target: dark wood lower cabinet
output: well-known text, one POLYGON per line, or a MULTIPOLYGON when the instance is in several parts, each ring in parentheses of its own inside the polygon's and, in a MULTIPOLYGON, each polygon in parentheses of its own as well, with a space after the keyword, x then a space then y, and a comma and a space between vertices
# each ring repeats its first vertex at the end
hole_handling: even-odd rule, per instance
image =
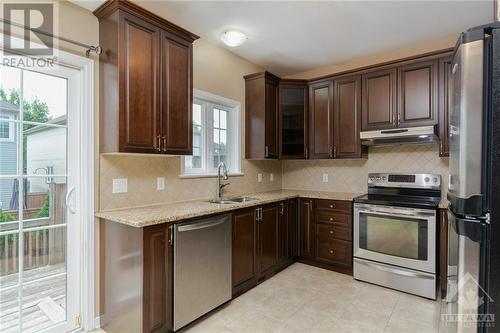
POLYGON ((170 241, 172 229, 163 225, 149 227, 144 229, 143 237, 144 247, 144 273, 143 288, 144 292, 143 321, 143 332, 165 332, 173 328, 173 249, 170 241))
POLYGON ((300 238, 300 247, 299 256, 305 258, 313 258, 315 254, 314 253, 314 228, 313 199, 300 199, 300 206, 299 210, 300 216, 300 223, 299 227, 300 233, 299 240, 300 238))
POLYGON ((232 266, 233 278, 233 297, 239 295, 255 286, 283 269, 293 262, 297 255, 298 232, 297 209, 297 199, 293 199, 271 204, 238 210, 232 213, 233 227, 233 239, 232 266))
POLYGON ((102 327, 108 332, 166 332, 173 330, 173 246, 171 240, 172 225, 164 224, 142 228, 138 228, 103 220, 100 224, 101 259, 101 287, 103 291, 101 295, 102 327), (125 292, 128 296, 125 302, 123 298, 125 292))
POLYGON ((251 288, 256 285, 257 281, 256 260, 257 253, 256 246, 257 240, 256 217, 256 209, 254 207, 240 210, 233 213, 232 218, 232 273, 233 295, 238 294, 251 288))
POLYGON ((289 234, 288 233, 289 240, 289 255, 292 262, 298 258, 299 254, 299 230, 298 199, 292 199, 288 201, 288 220, 289 230, 288 228, 289 234))
POLYGON ((260 218, 257 223, 258 235, 258 265, 259 281, 267 278, 273 275, 276 266, 278 262, 278 211, 277 204, 272 204, 261 207, 260 218))
POLYGON ((301 251, 299 260, 306 263, 337 271, 348 274, 352 274, 352 202, 348 201, 329 200, 315 199, 301 199, 300 225, 301 235, 301 251))
MULTIPOLYGON (((240 295, 285 268, 296 260, 345 273, 352 273, 352 203, 343 201, 304 199, 291 199, 279 202, 237 210, 232 213, 232 267, 233 297, 240 295)), ((102 326, 108 332, 168 332, 173 330, 173 263, 172 224, 163 224, 140 228, 133 227, 109 221, 102 221, 100 225, 101 257, 101 279, 103 290, 101 305, 103 311, 102 326), (125 290, 130 296, 126 302, 122 301, 125 290)))
POLYGON ((291 259, 290 246, 290 240, 289 233, 290 235, 289 205, 288 201, 284 201, 279 203, 278 210, 279 208, 278 215, 278 266, 286 265, 286 263, 291 259))

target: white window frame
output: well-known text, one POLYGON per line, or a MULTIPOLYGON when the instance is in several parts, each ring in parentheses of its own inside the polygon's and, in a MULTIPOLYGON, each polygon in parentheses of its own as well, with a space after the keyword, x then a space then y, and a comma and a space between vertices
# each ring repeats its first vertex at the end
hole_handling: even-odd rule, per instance
POLYGON ((14 133, 15 129, 14 128, 14 124, 13 119, 14 121, 14 115, 10 114, 12 115, 2 115, 2 117, 5 117, 2 123, 8 123, 9 127, 9 136, 8 138, 4 138, 0 137, 0 142, 14 142, 14 133))
MULTIPOLYGON (((80 328, 84 331, 90 331, 100 327, 100 318, 96 317, 95 308, 95 266, 96 252, 95 241, 95 225, 97 221, 94 216, 95 189, 94 182, 95 176, 94 167, 95 153, 94 148, 95 144, 94 139, 94 84, 95 80, 94 73, 94 60, 58 49, 57 54, 57 63, 61 65, 79 70, 79 80, 80 84, 79 91, 80 96, 79 101, 80 109, 86 111, 80 113, 80 131, 78 140, 82 147, 80 151, 81 173, 79 178, 80 186, 79 196, 75 201, 75 207, 78 207, 79 221, 79 250, 81 254, 80 263, 81 263, 80 289, 67 292, 78 292, 80 301, 80 328)), ((13 36, 8 36, 0 32, 0 57, 4 51, 4 43, 9 37, 14 45, 23 45, 24 40, 13 36)), ((43 48, 46 46, 31 41, 31 47, 43 48)), ((12 122, 22 124, 22 120, 13 120, 12 122)), ((29 63, 23 55, 18 56, 24 58, 24 63, 29 63)), ((57 330, 57 325, 52 327, 57 330)), ((20 149, 22 143, 18 143, 20 149)))
POLYGON ((213 138, 213 130, 207 130, 208 123, 210 128, 213 129, 211 120, 213 117, 207 119, 208 113, 206 108, 213 110, 214 107, 228 112, 227 127, 227 151, 228 157, 227 166, 229 175, 234 176, 242 175, 241 170, 241 103, 236 101, 210 93, 201 90, 193 89, 193 104, 202 104, 202 141, 201 145, 202 155, 202 168, 190 169, 186 168, 185 157, 181 157, 181 178, 213 177, 217 176, 217 168, 213 168, 209 167, 213 154, 211 153, 213 138))

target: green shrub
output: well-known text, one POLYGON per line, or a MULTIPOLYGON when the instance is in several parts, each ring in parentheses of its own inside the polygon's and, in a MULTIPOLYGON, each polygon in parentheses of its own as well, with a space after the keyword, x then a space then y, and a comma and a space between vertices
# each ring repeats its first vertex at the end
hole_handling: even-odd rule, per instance
POLYGON ((35 218, 49 217, 49 206, 50 204, 49 199, 49 195, 47 194, 45 198, 44 203, 40 210, 36 213, 35 218))
POLYGON ((0 209, 0 223, 3 222, 10 222, 15 220, 13 216, 10 214, 2 211, 4 210, 0 209))

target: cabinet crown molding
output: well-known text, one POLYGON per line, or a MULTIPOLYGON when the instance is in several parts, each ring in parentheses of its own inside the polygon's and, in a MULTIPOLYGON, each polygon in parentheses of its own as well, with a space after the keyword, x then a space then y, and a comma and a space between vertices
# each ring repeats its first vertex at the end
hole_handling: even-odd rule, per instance
POLYGON ((96 9, 93 13, 98 19, 100 21, 108 16, 117 10, 121 10, 140 18, 169 32, 183 38, 192 43, 197 39, 199 39, 199 36, 184 29, 143 8, 128 0, 108 0, 96 9))

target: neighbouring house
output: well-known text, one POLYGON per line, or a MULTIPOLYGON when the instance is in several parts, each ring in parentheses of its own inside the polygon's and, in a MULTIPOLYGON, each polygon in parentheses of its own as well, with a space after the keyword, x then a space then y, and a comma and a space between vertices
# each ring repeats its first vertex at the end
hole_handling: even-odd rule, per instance
MULTIPOLYGON (((16 175, 17 173, 18 139, 18 126, 13 120, 17 119, 19 111, 18 107, 15 105, 4 101, 0 101, 0 165, 0 175, 16 175)), ((14 179, 0 179, 0 209, 8 211, 12 195, 12 191, 14 183, 14 179)))
MULTIPOLYGON (((51 120, 46 123, 31 128, 25 131, 26 149, 26 173, 28 176, 33 175, 66 175, 66 152, 67 138, 66 131, 66 115, 51 120)), ((48 192, 50 183, 66 183, 65 177, 45 177, 29 178, 30 188, 30 192, 48 192)))

